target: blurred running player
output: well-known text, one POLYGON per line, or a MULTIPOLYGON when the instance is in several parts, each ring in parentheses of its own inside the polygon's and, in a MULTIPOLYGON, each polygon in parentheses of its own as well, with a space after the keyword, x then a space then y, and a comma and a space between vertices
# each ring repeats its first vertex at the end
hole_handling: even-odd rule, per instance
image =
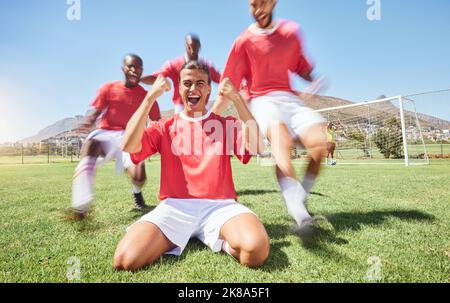
MULTIPOLYGON (((124 57, 122 69, 126 80, 106 84, 101 87, 97 96, 92 103, 93 111, 88 115, 79 129, 83 132, 90 132, 98 117, 100 117, 97 129, 90 133, 83 145, 81 155, 81 160, 75 171, 72 187, 72 210, 77 219, 82 219, 89 210, 94 197, 94 185, 96 168, 108 161, 116 159, 116 171, 119 175, 126 169, 131 179, 135 208, 141 210, 145 208, 145 202, 141 190, 146 181, 145 165, 143 161, 132 166, 127 159, 127 155, 123 153, 121 146, 125 129, 129 120, 141 104, 147 93, 139 84, 143 69, 143 61, 138 55, 130 54, 124 57)), ((160 109, 156 101, 148 115, 153 122, 161 119, 160 109)))
MULTIPOLYGON (((305 56, 301 39, 299 33, 299 27, 295 22, 284 20, 274 20, 273 13, 277 0, 249 0, 250 9, 256 22, 246 29, 237 39, 231 49, 222 78, 228 77, 235 87, 246 87, 246 91, 249 96, 250 108, 253 115, 258 123, 262 133, 269 139, 276 162, 276 175, 290 215, 295 219, 297 232, 309 234, 315 230, 315 221, 307 211, 305 201, 319 173, 321 161, 326 153, 326 138, 323 126, 325 121, 321 116, 305 106, 296 94, 290 84, 290 73, 293 73, 312 83, 308 91, 314 93, 320 88, 321 80, 313 77, 313 67, 305 56), (297 180, 296 173, 290 158, 290 150, 296 143, 300 143, 309 150, 310 160, 302 184, 297 180)), ((213 108, 214 113, 220 113, 227 105, 228 101, 223 98, 219 98, 213 108)))

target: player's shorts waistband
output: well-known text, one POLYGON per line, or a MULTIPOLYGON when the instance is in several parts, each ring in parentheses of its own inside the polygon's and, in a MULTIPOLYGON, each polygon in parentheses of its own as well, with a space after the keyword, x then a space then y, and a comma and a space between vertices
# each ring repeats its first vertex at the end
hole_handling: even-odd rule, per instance
POLYGON ((276 102, 282 102, 295 103, 303 105, 303 103, 298 95, 295 94, 291 92, 285 91, 273 91, 271 92, 266 94, 262 96, 254 97, 256 98, 251 99, 251 102, 269 101, 276 102))

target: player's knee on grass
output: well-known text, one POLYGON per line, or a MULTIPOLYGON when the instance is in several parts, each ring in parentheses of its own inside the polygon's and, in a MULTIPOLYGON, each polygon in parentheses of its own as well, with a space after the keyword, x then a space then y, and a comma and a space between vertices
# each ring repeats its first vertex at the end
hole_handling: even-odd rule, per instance
POLYGON ((245 244, 241 251, 241 257, 244 253, 247 255, 245 259, 243 258, 240 260, 243 265, 254 268, 254 267, 258 267, 264 264, 267 259, 269 255, 270 249, 269 238, 262 238, 257 241, 255 240, 249 243, 245 244))
POLYGON ((135 271, 141 268, 154 262, 154 260, 151 260, 145 264, 142 264, 139 254, 133 252, 128 250, 118 249, 115 254, 114 259, 114 268, 118 270, 131 271, 135 271))
POLYGON ((120 252, 116 251, 114 258, 113 265, 116 270, 131 270, 131 263, 127 256, 125 252, 120 252))
POLYGON ((256 234, 247 235, 243 234, 238 249, 240 252, 240 263, 245 266, 252 267, 250 268, 258 267, 264 264, 267 259, 269 255, 270 249, 270 244, 268 236, 266 232, 255 235, 256 234))

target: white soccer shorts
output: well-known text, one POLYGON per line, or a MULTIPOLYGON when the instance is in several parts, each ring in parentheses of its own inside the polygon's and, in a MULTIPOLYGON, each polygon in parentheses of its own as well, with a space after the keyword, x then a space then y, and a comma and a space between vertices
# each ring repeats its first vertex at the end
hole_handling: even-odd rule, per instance
POLYGON ((325 123, 325 119, 318 113, 314 112, 311 108, 306 107, 299 97, 289 92, 283 92, 272 92, 266 95, 252 99, 250 103, 250 109, 254 117, 257 122, 261 132, 266 138, 269 126, 273 123, 283 122, 287 127, 292 137, 295 139, 301 138, 308 129, 312 126, 325 123))
MULTIPOLYGON (((232 218, 242 214, 250 213, 254 214, 251 210, 232 199, 224 200, 194 199, 178 199, 168 198, 160 203, 154 210, 144 216, 135 223, 142 222, 149 222, 155 224, 171 242, 178 247, 165 253, 173 255, 180 256, 191 238, 197 238, 210 248, 214 252, 220 252, 224 241, 220 239, 220 231, 223 225, 232 218)), ((133 226, 132 224, 127 230, 133 226)))
POLYGON ((122 142, 125 131, 115 131, 109 130, 97 129, 89 134, 86 140, 94 140, 99 142, 105 155, 104 157, 99 157, 96 162, 96 167, 99 167, 115 159, 116 172, 118 175, 122 174, 124 170, 134 166, 133 162, 131 160, 129 153, 123 152, 121 146, 122 142))

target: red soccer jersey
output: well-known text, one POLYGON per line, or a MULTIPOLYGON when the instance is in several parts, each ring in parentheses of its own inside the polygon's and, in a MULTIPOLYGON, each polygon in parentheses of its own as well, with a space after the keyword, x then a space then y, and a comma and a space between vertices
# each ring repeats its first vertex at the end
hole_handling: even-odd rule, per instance
POLYGON ((145 131, 142 140, 142 151, 130 155, 133 163, 138 163, 150 156, 159 152, 161 156, 160 201, 168 198, 189 199, 237 199, 232 175, 230 155, 235 154, 239 160, 245 164, 250 161, 251 155, 244 146, 241 122, 233 117, 224 118, 211 113, 207 116, 194 121, 186 117, 182 113, 167 120, 152 123, 145 131))
MULTIPOLYGON (((102 112, 98 128, 108 130, 124 130, 126 127, 128 122, 139 107, 147 94, 147 91, 139 85, 133 88, 127 88, 123 81, 116 81, 111 83, 106 84, 100 88, 98 95, 91 104, 92 107, 102 112)), ((159 106, 157 102, 155 102, 149 115, 150 119, 157 122, 161 117, 159 106)))
MULTIPOLYGON (((161 70, 156 72, 151 76, 156 76, 161 75, 172 80, 173 84, 173 89, 174 91, 172 100, 174 104, 183 104, 179 90, 179 76, 181 69, 186 62, 186 57, 179 57, 165 63, 161 70)), ((212 82, 219 83, 220 81, 221 75, 219 71, 209 62, 203 59, 199 59, 201 63, 209 67, 210 74, 212 82)))
POLYGON ((275 30, 268 33, 258 32, 254 25, 245 30, 237 39, 234 44, 229 55, 222 78, 229 77, 235 87, 240 87, 244 79, 251 99, 262 96, 274 91, 284 91, 293 92, 290 83, 289 72, 295 73, 301 76, 309 74, 313 68, 303 53, 301 39, 299 33, 299 26, 292 21, 282 20, 278 24, 275 30))

